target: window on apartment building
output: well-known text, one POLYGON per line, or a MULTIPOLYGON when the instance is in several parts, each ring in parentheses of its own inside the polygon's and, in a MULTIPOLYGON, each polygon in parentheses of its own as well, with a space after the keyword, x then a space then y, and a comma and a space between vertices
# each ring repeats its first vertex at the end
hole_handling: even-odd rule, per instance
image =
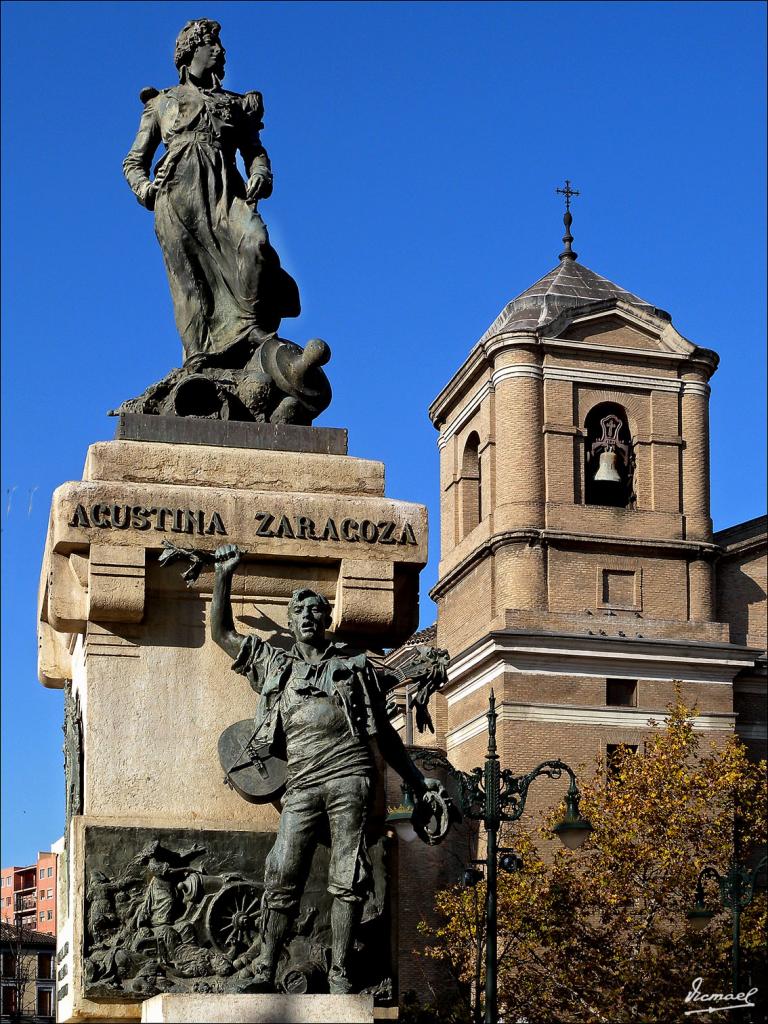
POLYGON ((53 897, 53 891, 50 887, 47 891, 47 898, 50 899, 53 897))
POLYGON ((45 920, 45 911, 40 911, 39 914, 39 918, 41 921, 45 920))
POLYGON ((53 1017, 52 1004, 52 997, 53 993, 51 989, 47 988, 37 988, 37 1017, 53 1017))
POLYGON ((8 985, 2 985, 2 1016, 13 1016, 16 1012, 16 990, 14 986, 8 985))
POLYGON ((47 914, 47 920, 53 920, 53 911, 48 911, 47 914))
POLYGON ((45 891, 46 890, 43 889, 39 890, 39 897, 40 899, 44 899, 45 897, 45 891))
POLYGON ((626 753, 637 754, 638 748, 638 744, 607 744, 606 749, 606 769, 609 777, 616 777, 619 767, 626 753))
POLYGON ((48 867, 47 872, 47 877, 52 877, 53 871, 53 867, 48 867))
POLYGON ((609 679, 606 680, 606 705, 610 706, 631 707, 637 707, 637 680, 617 679, 609 679))
POLYGON ((49 953, 40 953, 38 956, 38 978, 45 980, 50 980, 54 978, 53 967, 53 954, 49 953))
POLYGON ((7 896, 9 897, 6 897, 6 906, 11 906, 12 901, 12 897, 11 896, 7 896))

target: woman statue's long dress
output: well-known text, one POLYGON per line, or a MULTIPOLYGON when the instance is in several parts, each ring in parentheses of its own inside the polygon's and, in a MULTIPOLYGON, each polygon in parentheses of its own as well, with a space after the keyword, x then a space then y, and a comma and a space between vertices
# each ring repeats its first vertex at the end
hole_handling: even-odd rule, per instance
MULTIPOLYGON (((172 295, 177 327, 183 342, 186 365, 243 366, 256 345, 277 330, 282 317, 299 316, 300 304, 297 284, 281 267, 256 204, 271 193, 272 179, 269 158, 259 139, 263 113, 262 97, 257 91, 241 95, 223 90, 215 73, 196 80, 188 65, 180 66, 180 85, 160 92, 149 88, 140 94, 145 103, 139 131, 123 165, 124 174, 140 202, 155 213, 155 231, 162 250, 172 295), (150 180, 150 163, 161 141, 168 147, 150 180), (249 177, 247 187, 236 166, 236 152, 240 150, 249 177)), ((223 70, 223 49, 213 40, 220 53, 218 66, 223 70)))

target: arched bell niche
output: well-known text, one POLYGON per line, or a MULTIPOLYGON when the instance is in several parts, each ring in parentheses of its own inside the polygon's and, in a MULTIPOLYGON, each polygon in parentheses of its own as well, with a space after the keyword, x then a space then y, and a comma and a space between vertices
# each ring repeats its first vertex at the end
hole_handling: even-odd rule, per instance
POLYGON ((634 454, 626 410, 619 403, 603 402, 593 407, 586 416, 585 425, 586 434, 585 455, 585 504, 592 505, 626 508, 633 508, 635 501, 633 482, 634 468, 634 454))

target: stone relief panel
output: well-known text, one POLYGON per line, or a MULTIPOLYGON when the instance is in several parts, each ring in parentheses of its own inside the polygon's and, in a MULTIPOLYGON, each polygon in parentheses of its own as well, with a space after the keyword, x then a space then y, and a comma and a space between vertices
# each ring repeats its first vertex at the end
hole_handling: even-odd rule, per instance
MULTIPOLYGON (((85 925, 84 934, 85 996, 94 999, 142 1000, 161 992, 235 993, 257 991, 252 966, 260 951, 264 862, 274 842, 273 833, 260 833, 89 826, 85 833, 85 925)), ((277 972, 276 989, 292 993, 328 992, 327 976, 331 960, 330 897, 327 891, 328 849, 321 839, 311 860, 306 888, 277 972)), ((374 883, 366 903, 351 966, 359 989, 386 1001, 391 997, 386 859, 388 840, 383 837, 369 847, 374 883)))

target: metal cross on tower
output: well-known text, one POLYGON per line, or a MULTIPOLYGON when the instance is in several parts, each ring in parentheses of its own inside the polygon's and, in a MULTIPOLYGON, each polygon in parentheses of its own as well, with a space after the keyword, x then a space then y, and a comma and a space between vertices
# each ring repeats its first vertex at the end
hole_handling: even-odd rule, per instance
POLYGON ((561 194, 565 196, 566 209, 563 220, 566 230, 563 239, 565 246, 564 250, 560 255, 560 259, 568 259, 575 260, 578 254, 572 250, 571 244, 573 240, 570 230, 572 220, 572 216, 570 212, 570 201, 572 197, 580 195, 580 192, 571 188, 570 179, 565 179, 565 188, 556 188, 556 194, 561 194))
POLYGON ((569 179, 566 179, 564 189, 558 188, 556 190, 556 194, 561 194, 565 196, 566 206, 566 212, 570 211, 570 200, 572 196, 580 196, 580 191, 571 189, 571 184, 569 179))

